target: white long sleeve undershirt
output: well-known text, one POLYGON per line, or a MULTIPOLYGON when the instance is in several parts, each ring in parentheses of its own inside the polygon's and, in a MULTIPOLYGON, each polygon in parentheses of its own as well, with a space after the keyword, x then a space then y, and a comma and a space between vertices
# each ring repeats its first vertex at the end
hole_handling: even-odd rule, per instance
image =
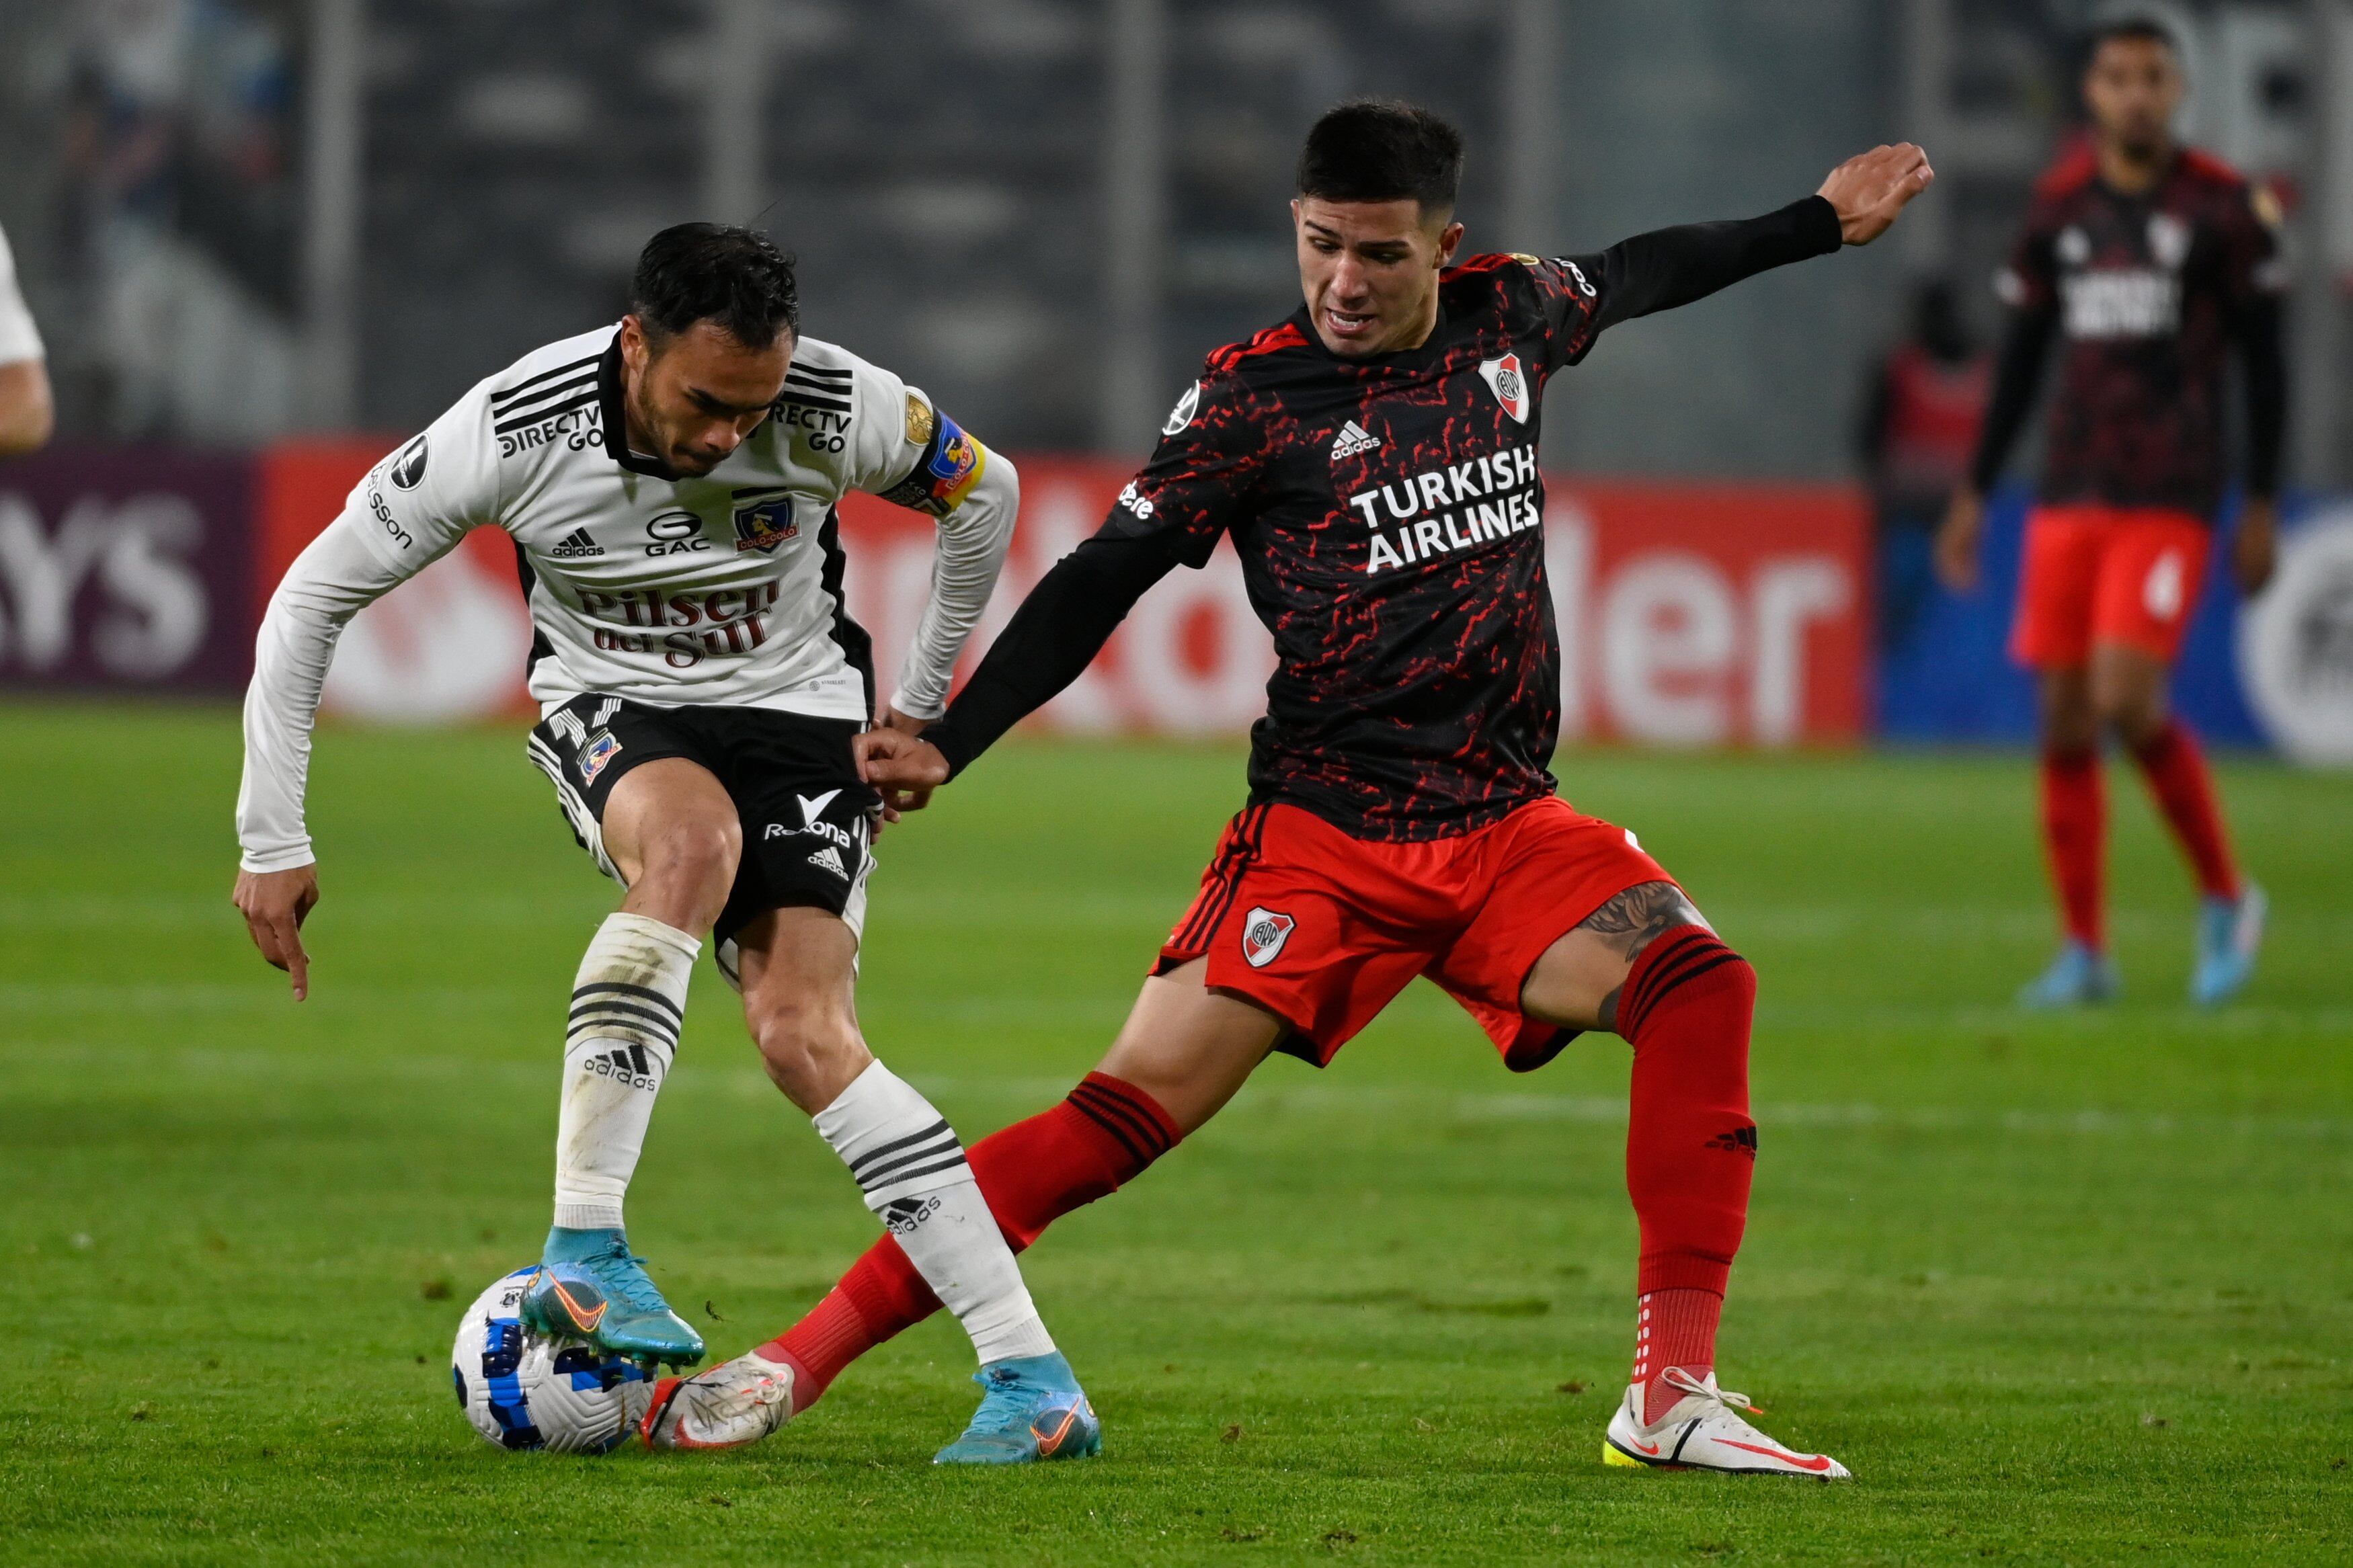
POLYGON ((306 827, 303 804, 316 711, 337 640, 353 615, 413 574, 387 565, 363 539, 356 522, 347 514, 340 516, 298 557, 271 597, 257 640, 255 670, 244 705, 245 764, 236 813, 243 870, 259 872, 289 869, 309 864, 315 858, 306 827))
POLYGON ((1010 460, 990 449, 981 474, 961 504, 939 519, 931 594, 902 665, 898 691, 891 704, 910 719, 933 720, 944 714, 958 656, 985 615, 1013 534, 1019 506, 1018 474, 1010 460))

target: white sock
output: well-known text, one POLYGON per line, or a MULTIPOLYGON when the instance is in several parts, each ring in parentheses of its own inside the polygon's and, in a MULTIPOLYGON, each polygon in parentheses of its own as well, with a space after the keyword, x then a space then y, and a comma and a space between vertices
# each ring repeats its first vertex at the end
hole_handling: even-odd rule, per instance
POLYGON ((869 1205, 885 1224, 934 1292, 966 1329, 981 1363, 1050 1353, 1055 1347, 1029 1296, 1015 1259, 986 1203, 954 1131, 925 1098, 876 1060, 814 1120, 816 1127, 858 1178, 869 1205))
POLYGON ((556 1158, 554 1225, 568 1228, 621 1227, 623 1199, 639 1156, 655 1100, 674 1058, 692 965, 701 950, 700 942, 671 926, 643 916, 617 911, 604 921, 583 958, 573 994, 565 1055, 556 1158))

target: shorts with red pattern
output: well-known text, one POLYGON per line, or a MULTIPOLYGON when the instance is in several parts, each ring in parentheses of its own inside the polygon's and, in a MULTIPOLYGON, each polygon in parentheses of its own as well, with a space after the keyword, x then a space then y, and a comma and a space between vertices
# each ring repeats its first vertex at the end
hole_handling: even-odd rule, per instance
POLYGON ((1522 984, 1550 944, 1629 887, 1672 879, 1639 847, 1630 832, 1581 814, 1556 796, 1532 801, 1486 826, 1435 841, 1388 843, 1356 840, 1302 808, 1278 803, 1249 806, 1228 826, 1192 907, 1162 949, 1155 974, 1207 955, 1207 985, 1242 996, 1282 1017, 1292 1032, 1279 1047, 1323 1067, 1418 974, 1426 974, 1470 1011, 1514 1070, 1528 1071, 1551 1059, 1576 1032, 1521 1014, 1522 984))
POLYGON ((2017 661, 2037 669, 2072 669, 2085 667, 2094 644, 2116 644, 2135 648, 2169 665, 2177 654, 2202 586, 2212 536, 2197 515, 2177 510, 2083 504, 2035 508, 2028 520, 2019 601, 2010 649, 2017 661))

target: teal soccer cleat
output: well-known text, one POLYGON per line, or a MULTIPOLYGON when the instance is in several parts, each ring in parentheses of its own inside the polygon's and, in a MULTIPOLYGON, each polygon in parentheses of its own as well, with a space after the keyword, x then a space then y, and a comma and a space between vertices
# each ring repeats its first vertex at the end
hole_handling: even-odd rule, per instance
POLYGON ((974 1377, 987 1391, 965 1433, 934 1457, 934 1464, 1012 1465, 1041 1460, 1092 1458, 1101 1452, 1101 1424, 1063 1355, 1054 1352, 1040 1356, 1001 1360, 986 1365, 974 1377))
POLYGON ((643 1268, 643 1260, 631 1254, 622 1229, 556 1229, 551 1230, 540 1270, 526 1289, 519 1311, 527 1326, 543 1334, 585 1340, 617 1356, 649 1363, 691 1364, 702 1360, 705 1346, 700 1335, 671 1310, 643 1268))
POLYGON ((2070 940, 2045 972, 2021 990, 2017 998, 2018 1005, 2028 1010, 2049 1011, 2114 1001, 2121 986, 2111 960, 2077 941, 2070 940))
POLYGON ((2235 900, 2209 897, 2202 902, 2197 935, 2198 958, 2190 986, 2190 998, 2200 1006, 2219 1005, 2236 997, 2252 977, 2264 930, 2268 901, 2262 889, 2248 882, 2235 900))

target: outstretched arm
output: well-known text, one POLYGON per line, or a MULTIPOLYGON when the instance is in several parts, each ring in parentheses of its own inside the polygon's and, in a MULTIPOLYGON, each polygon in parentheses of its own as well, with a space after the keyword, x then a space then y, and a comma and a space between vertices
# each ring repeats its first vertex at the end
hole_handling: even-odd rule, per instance
MULTIPOLYGON (((887 792, 925 792, 951 779, 1023 718, 1053 699, 1082 674, 1138 599, 1179 563, 1166 535, 1123 537, 1105 531, 1088 539, 1049 571, 1025 600, 940 721, 928 727, 920 739, 892 730, 876 730, 856 738, 861 777, 887 792)), ((919 805, 919 800, 893 801, 893 805, 919 805)))
POLYGON ((1679 226, 1633 237, 1596 256, 1567 258, 1569 271, 1591 314, 1569 323, 1556 353, 1565 361, 1580 358, 1598 333, 1611 325, 1695 301, 1759 272, 1874 239, 1891 225, 1905 205, 1931 184, 1934 174, 1922 150, 1909 143, 1880 148, 1850 160, 1832 172, 1816 195, 1756 218, 1679 226))
POLYGON ((289 971, 295 999, 307 997, 307 958, 299 929, 318 899, 315 859, 304 820, 303 799, 316 711, 335 643, 353 615, 412 574, 386 563, 360 537, 361 523, 345 512, 300 555, 270 599, 257 643, 255 671, 244 709, 245 766, 236 811, 241 861, 233 898, 259 950, 271 964, 289 971))

